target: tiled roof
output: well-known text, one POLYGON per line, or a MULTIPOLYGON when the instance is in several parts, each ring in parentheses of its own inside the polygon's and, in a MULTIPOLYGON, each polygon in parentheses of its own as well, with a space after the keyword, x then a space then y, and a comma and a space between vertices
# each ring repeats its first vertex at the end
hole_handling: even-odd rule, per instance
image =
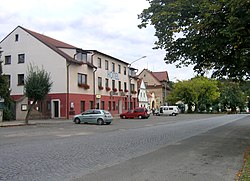
POLYGON ((168 81, 169 79, 168 80, 168 75, 167 71, 164 71, 160 72, 150 72, 160 81, 168 81))
MULTIPOLYGON (((83 64, 83 62, 80 62, 76 60, 58 48, 78 49, 80 49, 76 47, 71 45, 58 40, 52 38, 38 33, 22 27, 20 26, 18 26, 22 29, 27 32, 38 40, 40 41, 56 52, 63 57, 68 61, 79 64, 83 64)), ((94 65, 90 64, 92 65, 87 64, 90 66, 94 67, 94 65)))
POLYGON ((53 45, 54 46, 58 48, 66 48, 75 49, 78 47, 73 46, 58 40, 52 38, 45 35, 40 34, 36 32, 29 30, 25 28, 21 27, 23 29, 28 32, 35 37, 41 41, 47 44, 53 45))

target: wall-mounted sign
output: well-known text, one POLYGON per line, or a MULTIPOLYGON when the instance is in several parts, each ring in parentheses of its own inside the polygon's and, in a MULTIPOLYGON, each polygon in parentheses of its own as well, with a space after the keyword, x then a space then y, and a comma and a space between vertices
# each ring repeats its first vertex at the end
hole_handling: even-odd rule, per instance
POLYGON ((111 71, 107 71, 107 76, 109 79, 118 80, 119 80, 119 74, 111 71))
POLYGON ((110 91, 110 96, 117 95, 118 95, 118 92, 110 91))
POLYGON ((99 95, 98 93, 96 96, 97 99, 100 99, 101 97, 100 93, 99 95))

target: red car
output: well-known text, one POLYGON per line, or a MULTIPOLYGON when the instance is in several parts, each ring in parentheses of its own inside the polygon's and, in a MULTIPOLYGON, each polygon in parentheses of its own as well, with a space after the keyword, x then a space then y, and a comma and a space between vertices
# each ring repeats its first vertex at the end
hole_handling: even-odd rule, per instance
POLYGON ((120 114, 120 118, 124 119, 131 118, 140 118, 138 119, 146 118, 146 119, 151 115, 147 112, 149 111, 144 107, 140 107, 136 108, 133 110, 129 112, 129 111, 125 113, 120 114))

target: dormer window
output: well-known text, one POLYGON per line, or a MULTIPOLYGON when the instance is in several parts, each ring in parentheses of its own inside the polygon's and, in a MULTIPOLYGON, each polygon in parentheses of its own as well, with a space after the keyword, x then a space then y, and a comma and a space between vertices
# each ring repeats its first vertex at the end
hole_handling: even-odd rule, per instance
POLYGON ((15 41, 16 43, 19 39, 19 35, 17 34, 15 34, 15 41))

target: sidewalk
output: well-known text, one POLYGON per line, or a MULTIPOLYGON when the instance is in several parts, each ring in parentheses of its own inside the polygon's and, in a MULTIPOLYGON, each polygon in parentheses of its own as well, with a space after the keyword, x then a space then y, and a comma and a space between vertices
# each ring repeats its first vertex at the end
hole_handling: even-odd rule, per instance
MULTIPOLYGON (((55 124, 62 123, 73 122, 73 119, 43 119, 41 120, 30 120, 28 121, 28 125, 47 124, 55 124)), ((20 121, 8 121, 0 122, 0 127, 5 127, 22 126, 28 126, 26 125, 24 120, 20 121)), ((115 120, 119 118, 119 115, 114 115, 113 118, 115 120)))
MULTIPOLYGON (((68 122, 72 122, 72 119, 44 119, 42 120, 30 120, 28 121, 28 125, 44 124, 55 124, 68 122)), ((5 127, 20 126, 24 126, 26 125, 24 120, 20 121, 8 121, 0 122, 0 127, 5 127)))

